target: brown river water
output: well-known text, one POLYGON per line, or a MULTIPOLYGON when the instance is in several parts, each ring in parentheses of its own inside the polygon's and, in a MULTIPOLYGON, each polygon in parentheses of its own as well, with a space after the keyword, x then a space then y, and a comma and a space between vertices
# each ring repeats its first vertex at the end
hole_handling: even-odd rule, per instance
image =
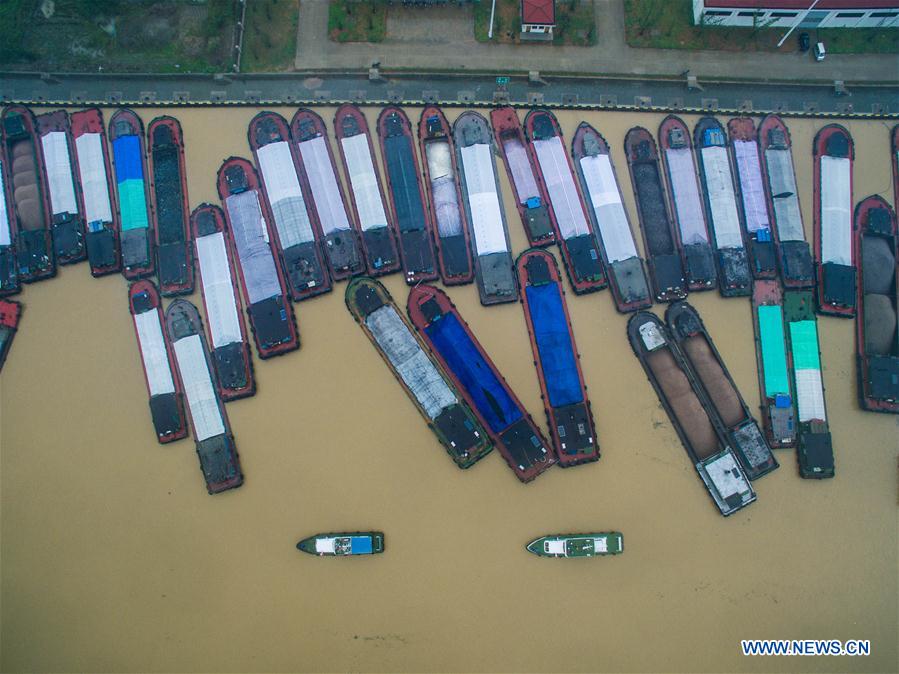
MULTIPOLYGON (((344 306, 342 282, 331 294, 296 305, 303 348, 286 356, 255 364, 259 393, 227 406, 246 478, 242 488, 212 497, 207 495, 191 439, 161 447, 155 440, 123 277, 92 278, 85 262, 23 291, 24 318, 0 380, 2 460, 2 667, 3 671, 893 671, 897 669, 897 454, 899 417, 860 412, 856 396, 853 321, 819 318, 825 384, 838 476, 828 481, 801 480, 792 449, 777 453, 782 468, 755 483, 759 501, 726 519, 718 515, 625 338, 626 317, 616 312, 609 292, 568 299, 603 454, 598 464, 553 470, 522 486, 496 452, 467 472, 456 469, 344 306), (538 558, 523 550, 529 539, 552 532, 623 531, 624 555, 569 561, 538 558), (740 639, 870 639, 870 657, 743 657, 740 639), (318 531, 380 529, 386 533, 386 554, 368 558, 320 559, 297 552, 296 540, 318 531)), ((517 304, 483 308, 474 285, 451 289, 450 296, 538 424, 546 424, 522 310, 517 304)), ((224 157, 250 155, 245 130, 256 109, 139 109, 145 123, 163 111, 177 116, 184 126, 190 205, 217 200, 214 176, 224 157)), ((759 401, 749 300, 707 293, 690 295, 750 406, 759 401)), ((877 192, 892 202, 887 122, 844 121, 856 143, 854 200, 877 192)), ((637 123, 657 132, 660 113, 559 112, 567 140, 584 118, 608 138, 630 213, 636 215, 623 149, 624 133, 637 123)), ((823 120, 789 120, 807 235, 811 241, 812 138, 823 120)), ((505 171, 498 164, 515 254, 527 246, 505 171)), ((384 283, 403 307, 408 292, 399 274, 384 283)), ((334 109, 318 110, 331 126, 334 109)))

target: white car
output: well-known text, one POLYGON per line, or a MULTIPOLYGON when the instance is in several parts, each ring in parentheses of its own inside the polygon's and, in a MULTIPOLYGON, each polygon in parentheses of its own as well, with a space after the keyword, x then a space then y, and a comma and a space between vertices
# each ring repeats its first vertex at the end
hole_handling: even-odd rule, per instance
POLYGON ((823 61, 826 56, 826 52, 825 47, 823 42, 817 42, 814 47, 813 53, 816 61, 823 61))

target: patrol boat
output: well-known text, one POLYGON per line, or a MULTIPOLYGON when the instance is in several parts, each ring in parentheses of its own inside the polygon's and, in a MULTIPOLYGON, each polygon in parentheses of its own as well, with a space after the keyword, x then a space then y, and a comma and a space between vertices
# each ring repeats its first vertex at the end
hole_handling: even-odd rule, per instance
POLYGON ((314 555, 323 556, 345 556, 378 554, 384 552, 384 534, 380 532, 354 532, 352 533, 331 533, 317 534, 299 541, 296 546, 298 550, 314 555))
POLYGON ((525 548, 536 556, 561 558, 603 556, 620 554, 623 550, 623 535, 618 532, 606 532, 602 533, 570 534, 561 534, 547 535, 530 542, 525 548))

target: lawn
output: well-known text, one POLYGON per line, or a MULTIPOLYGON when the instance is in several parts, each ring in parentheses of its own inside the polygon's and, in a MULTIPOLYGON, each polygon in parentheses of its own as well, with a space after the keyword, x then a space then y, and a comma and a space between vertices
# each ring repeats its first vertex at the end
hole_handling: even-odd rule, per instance
MULTIPOLYGON (((553 45, 588 46, 596 43, 596 32, 593 0, 556 0, 556 26, 554 32, 553 45)), ((484 0, 474 5, 474 28, 475 38, 480 42, 489 42, 511 44, 520 44, 520 0, 496 0, 493 39, 488 39, 488 34, 492 4, 490 0, 484 0)))
POLYGON ((384 40, 386 33, 386 19, 387 7, 384 0, 330 0, 328 23, 328 36, 332 41, 343 42, 380 42, 384 40))
POLYGON ((300 0, 254 0, 246 5, 245 29, 241 67, 241 72, 274 72, 290 70, 294 67, 300 0))

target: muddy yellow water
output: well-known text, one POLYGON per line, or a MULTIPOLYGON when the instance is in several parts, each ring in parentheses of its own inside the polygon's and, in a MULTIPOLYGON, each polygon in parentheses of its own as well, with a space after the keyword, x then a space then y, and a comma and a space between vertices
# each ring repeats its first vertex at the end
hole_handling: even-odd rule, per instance
MULTIPOLYGON (((207 496, 191 439, 161 447, 155 440, 123 277, 93 279, 83 263, 24 291, 25 312, 2 379, 2 668, 11 671, 285 671, 289 670, 634 671, 895 671, 897 662, 897 416, 860 412, 856 397, 853 322, 820 318, 824 377, 838 476, 829 482, 801 480, 793 450, 777 453, 782 468, 757 482, 758 502, 725 520, 717 513, 625 338, 626 317, 616 313, 609 291, 568 300, 602 448, 601 462, 565 470, 554 468, 529 485, 520 484, 496 452, 466 472, 456 469, 343 305, 343 283, 332 294, 296 305, 302 350, 255 365, 258 394, 227 406, 246 478, 240 490, 207 496), (625 553, 619 557, 566 561, 534 557, 523 550, 528 540, 546 533, 615 530, 625 533, 625 553), (744 658, 739 641, 748 638, 869 639, 872 653, 868 658, 744 658), (324 559, 297 553, 296 540, 318 531, 380 529, 386 533, 386 553, 372 558, 324 559)), ((541 428, 545 422, 521 306, 481 307, 472 285, 448 293, 541 428)), ((224 157, 249 154, 245 133, 254 109, 175 110, 185 133, 190 205, 217 200, 214 176, 224 157)), ((756 407, 758 390, 749 300, 691 294, 745 398, 756 407)), ((887 124, 876 121, 845 122, 856 142, 854 200, 878 192, 892 202, 887 124)), ((638 123, 656 132, 661 114, 561 112, 567 139, 586 117, 610 142, 630 214, 635 212, 622 145, 627 128, 638 123)), ((812 137, 823 121, 790 120, 806 233, 811 240, 812 137)), ((526 247, 502 164, 500 175, 515 253, 526 247)), ((402 305, 407 295, 400 275, 384 282, 402 305)), ((145 123, 163 110, 140 110, 145 123)), ((320 109, 330 128, 334 110, 320 109)))

